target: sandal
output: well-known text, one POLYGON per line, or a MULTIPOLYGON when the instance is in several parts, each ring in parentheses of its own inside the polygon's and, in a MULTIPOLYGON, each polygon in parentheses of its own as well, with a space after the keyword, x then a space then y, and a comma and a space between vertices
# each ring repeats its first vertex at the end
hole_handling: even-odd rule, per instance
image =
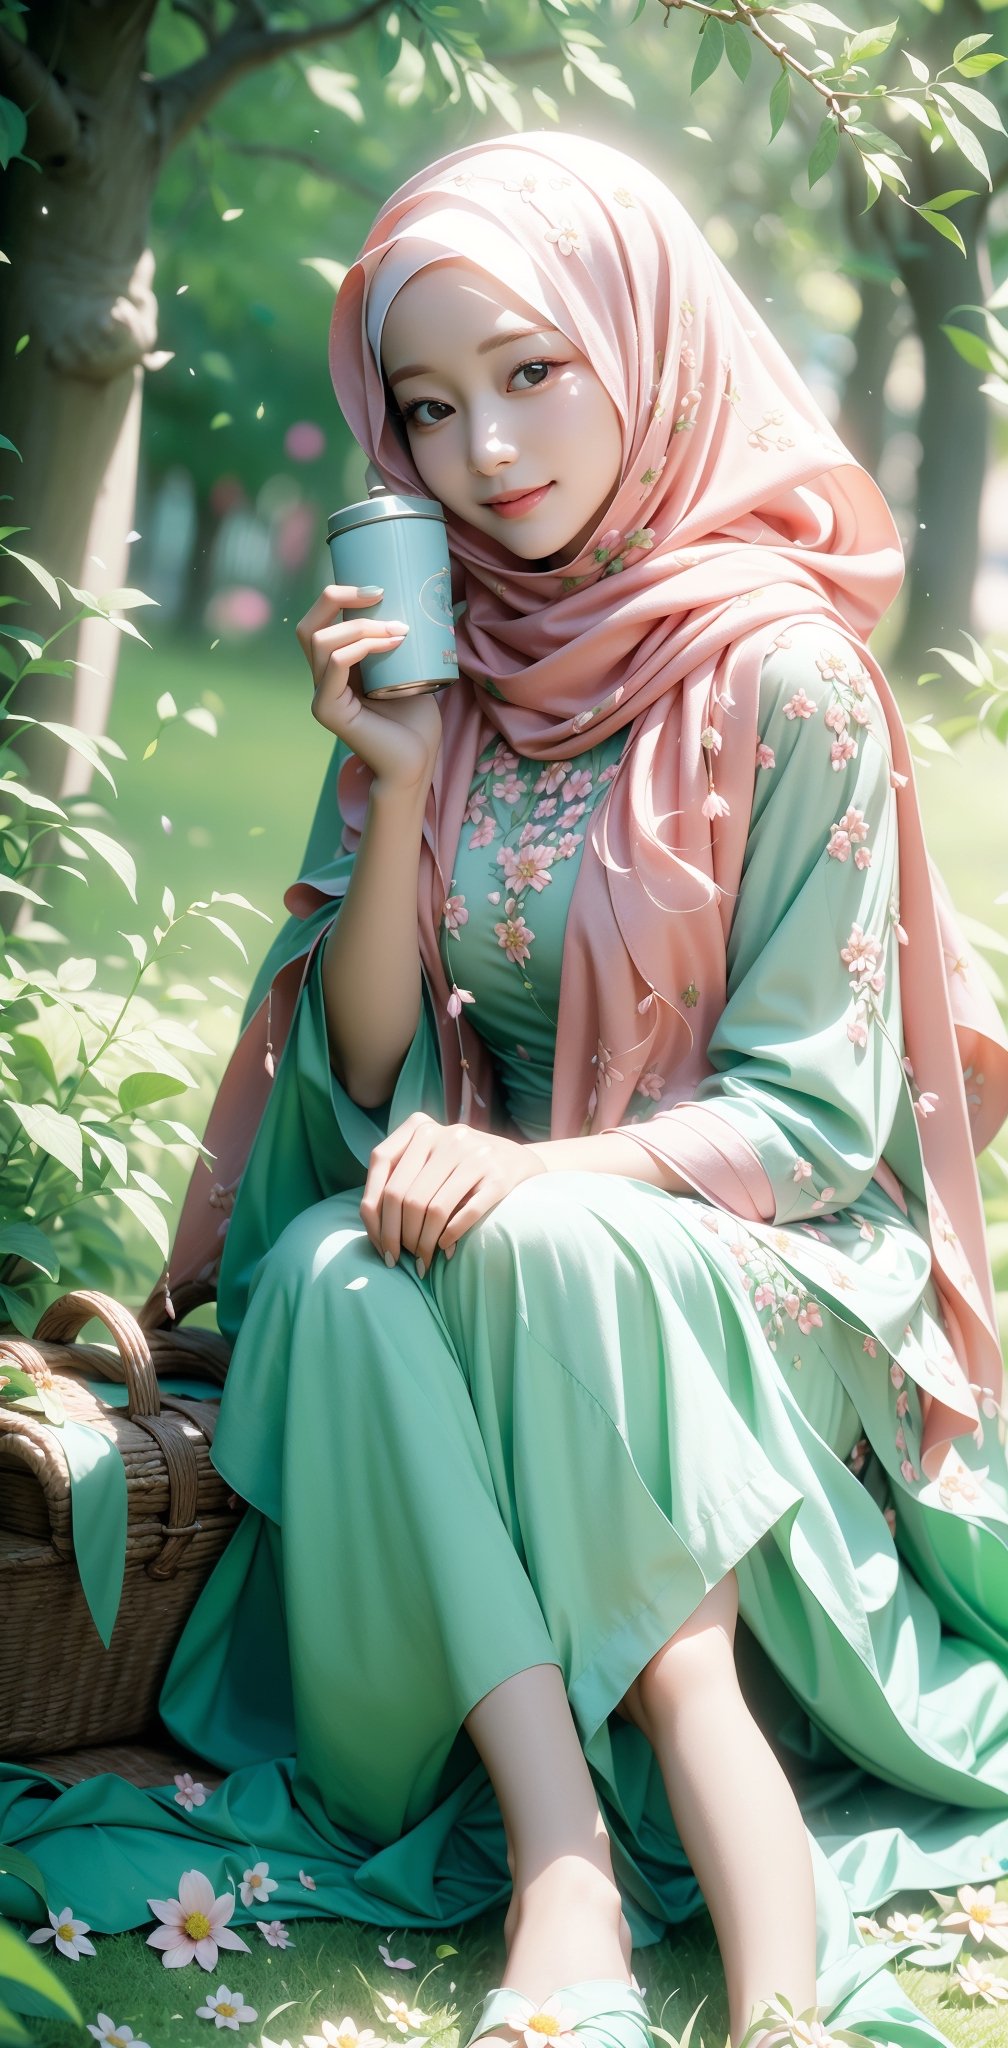
POLYGON ((602 1979, 585 1981, 556 1990, 538 2005, 515 1989, 504 1986, 488 1992, 467 2048, 485 2035, 507 2030, 519 2037, 522 2048, 654 2048, 651 2024, 642 1995, 630 1983, 602 1979))

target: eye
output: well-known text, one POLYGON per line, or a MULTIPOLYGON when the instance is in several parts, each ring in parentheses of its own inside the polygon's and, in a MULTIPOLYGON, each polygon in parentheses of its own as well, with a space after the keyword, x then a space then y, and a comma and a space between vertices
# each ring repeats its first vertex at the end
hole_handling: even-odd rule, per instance
MULTIPOLYGON (((402 418, 407 425, 416 425, 423 428, 440 424, 440 419, 423 419, 418 416, 423 408, 433 408, 445 414, 453 409, 444 402, 433 400, 415 400, 406 404, 402 409, 402 418)), ((519 364, 512 374, 512 380, 527 371, 538 371, 544 373, 532 384, 521 388, 528 390, 538 389, 546 382, 550 371, 559 366, 551 359, 533 358, 519 364)))

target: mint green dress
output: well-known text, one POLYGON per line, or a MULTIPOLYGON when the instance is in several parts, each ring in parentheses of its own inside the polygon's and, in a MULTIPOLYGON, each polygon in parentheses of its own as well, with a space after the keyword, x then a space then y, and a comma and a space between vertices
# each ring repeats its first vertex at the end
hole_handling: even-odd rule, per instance
MULTIPOLYGON (((34 1855, 94 1930, 145 1925, 147 1897, 172 1897, 182 1869, 201 1867, 221 1892, 257 1857, 279 1882, 266 1917, 330 1912, 387 1925, 453 1926, 509 1896, 502 1829, 485 1770, 461 1724, 488 1690, 529 1665, 558 1664, 601 1801, 634 1939, 649 1942, 702 1906, 646 1739, 613 1711, 635 1675, 731 1567, 739 1580, 738 1664, 748 1699, 785 1761, 809 1830, 818 1888, 819 1998, 831 2019, 905 2048, 942 2043, 852 1922, 901 1891, 989 1881, 1008 1867, 1008 1486, 1002 1417, 987 1418, 938 1485, 920 1472, 921 1389, 941 1392, 949 1351, 930 1281, 926 1215, 912 1191, 916 1123, 900 1038, 897 835, 886 751, 863 728, 856 754, 834 766, 830 682, 801 631, 764 664, 751 831, 729 950, 728 999, 701 1094, 727 1096, 766 1126, 761 1158, 789 1160, 792 1220, 773 1230, 748 1226, 704 1200, 615 1175, 565 1171, 523 1182, 421 1278, 407 1255, 390 1271, 368 1242, 358 1211, 370 1150, 415 1109, 445 1115, 429 995, 390 1102, 370 1112, 352 1102, 329 1069, 317 949, 227 1233, 219 1297, 221 1324, 236 1340, 212 1456, 248 1510, 189 1619, 162 1692, 161 1714, 176 1740, 229 1775, 194 1812, 109 1776, 65 1793, 27 1767, 0 1770, 0 1836, 34 1855), (908 1214, 870 1176, 892 1132, 907 1156, 908 1214), (760 1027, 793 1016, 787 1087, 768 1081, 760 1027), (865 967, 863 934, 886 934, 865 967)), ((527 1139, 547 1137, 564 926, 590 820, 627 739, 621 732, 565 764, 520 760, 502 743, 479 759, 441 931, 442 958, 492 1056, 503 1104, 527 1139)), ((331 853, 337 749, 304 871, 338 898, 353 856, 331 853)), ((325 929, 329 908, 279 934, 259 983, 325 929)), ((645 1074, 626 1121, 644 1126, 657 1105, 645 1074)), ((0 1879, 0 1910, 31 1913, 14 1879, 0 1879)))

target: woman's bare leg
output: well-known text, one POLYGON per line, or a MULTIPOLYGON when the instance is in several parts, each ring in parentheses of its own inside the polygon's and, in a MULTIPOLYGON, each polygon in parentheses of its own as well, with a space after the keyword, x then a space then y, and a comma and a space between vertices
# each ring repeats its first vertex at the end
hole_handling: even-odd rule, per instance
POLYGON ((733 1652, 739 1587, 734 1570, 712 1588, 693 1615, 643 1670, 622 1701, 623 1712, 645 1732, 657 1756, 675 1823, 709 1909, 717 1937, 728 1988, 731 2038, 737 2044, 751 2023, 754 2007, 774 1994, 784 1994, 798 2012, 816 2003, 816 1914, 813 1870, 804 1825, 788 1780, 749 1711, 738 1685, 733 1652))
POLYGON ((464 1723, 486 1766, 503 1815, 514 1890, 504 1927, 509 1952, 503 1981, 537 2002, 564 1985, 598 1977, 630 1982, 631 1938, 612 1871, 609 1841, 558 1666, 538 1664, 493 1688, 471 1711, 464 1723))

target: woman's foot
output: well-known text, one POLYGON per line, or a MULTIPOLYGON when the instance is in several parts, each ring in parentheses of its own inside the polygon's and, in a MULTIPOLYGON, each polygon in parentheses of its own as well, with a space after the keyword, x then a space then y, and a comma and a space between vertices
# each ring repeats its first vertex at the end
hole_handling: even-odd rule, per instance
MULTIPOLYGON (((515 1885, 504 1928, 508 1951, 502 1984, 538 2003, 562 1987, 587 1980, 604 1979, 631 1984, 632 1936, 622 1910, 619 1890, 610 1872, 576 1855, 559 1856, 524 1884, 508 1856, 515 1885)), ((481 2036, 480 2048, 516 2048, 515 2034, 481 2036)))

